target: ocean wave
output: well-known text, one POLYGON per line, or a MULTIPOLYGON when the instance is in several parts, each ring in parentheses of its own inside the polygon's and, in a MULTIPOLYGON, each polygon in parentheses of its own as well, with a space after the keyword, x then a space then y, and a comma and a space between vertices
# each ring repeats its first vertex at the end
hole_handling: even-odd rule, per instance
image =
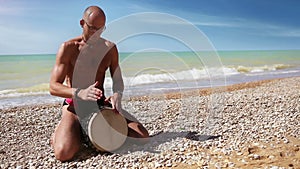
POLYGON ((286 71, 277 71, 261 72, 257 72, 249 74, 246 74, 246 76, 255 76, 253 77, 257 76, 266 75, 266 74, 270 75, 274 75, 274 76, 278 75, 287 74, 298 74, 299 76, 300 70, 288 70, 286 71))
POLYGON ((238 66, 234 67, 238 72, 245 73, 253 73, 257 72, 272 71, 278 70, 285 69, 292 67, 291 65, 283 64, 275 64, 271 65, 255 66, 238 66))
MULTIPOLYGON (((125 85, 129 85, 131 86, 147 84, 170 82, 183 81, 195 81, 203 79, 218 78, 224 78, 230 76, 241 74, 248 74, 260 72, 266 72, 280 70, 284 69, 291 68, 292 66, 285 64, 272 64, 274 65, 252 66, 233 66, 215 67, 203 69, 199 69, 193 68, 189 70, 186 70, 175 72, 156 74, 139 74, 133 77, 124 77, 124 81, 125 85)), ((111 81, 107 81, 106 85, 111 85, 111 81)))
POLYGON ((0 92, 0 98, 6 98, 17 97, 29 95, 38 95, 49 94, 49 83, 43 83, 28 87, 22 87, 14 89, 10 89, 2 90, 0 92))
POLYGON ((166 82, 167 83, 171 82, 184 81, 193 81, 201 79, 206 79, 219 77, 220 78, 229 75, 239 74, 238 73, 235 69, 231 68, 223 67, 225 68, 219 68, 199 69, 193 68, 189 70, 185 70, 183 71, 166 73, 156 74, 143 74, 137 75, 133 77, 125 77, 124 80, 125 85, 133 86, 138 85, 149 84, 158 83, 162 83, 166 82))
MULTIPOLYGON (((229 66, 201 69, 193 68, 189 70, 185 70, 174 72, 166 72, 153 74, 149 73, 145 74, 138 74, 134 76, 126 76, 126 74, 123 75, 124 85, 127 86, 136 86, 148 84, 163 83, 176 83, 180 81, 183 82, 190 82, 202 80, 219 79, 221 80, 231 76, 243 74, 247 76, 257 76, 268 73, 273 72, 273 74, 280 73, 295 73, 288 69, 292 66, 283 64, 273 64, 275 65, 253 66, 229 66)), ((27 87, 22 87, 14 89, 9 89, 0 91, 0 98, 7 98, 23 96, 30 95, 38 95, 49 94, 49 83, 42 83, 33 86, 27 87)), ((107 89, 112 87, 112 79, 109 77, 105 77, 104 88, 107 89)))

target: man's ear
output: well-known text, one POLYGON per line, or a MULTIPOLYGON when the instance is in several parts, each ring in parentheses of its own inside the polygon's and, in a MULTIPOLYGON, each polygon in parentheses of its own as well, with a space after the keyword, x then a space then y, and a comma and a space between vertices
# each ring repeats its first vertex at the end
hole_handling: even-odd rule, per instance
POLYGON ((85 22, 82 18, 80 21, 81 28, 82 26, 83 28, 83 26, 85 22))

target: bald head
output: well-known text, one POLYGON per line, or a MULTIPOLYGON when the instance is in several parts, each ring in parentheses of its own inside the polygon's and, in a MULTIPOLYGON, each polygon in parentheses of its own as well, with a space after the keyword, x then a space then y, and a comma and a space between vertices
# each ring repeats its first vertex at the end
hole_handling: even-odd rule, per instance
POLYGON ((95 33, 99 33, 99 38, 100 36, 100 35, 105 28, 105 24, 106 20, 105 14, 103 10, 97 6, 91 6, 87 8, 86 9, 84 12, 83 17, 80 21, 80 24, 83 29, 83 40, 86 41, 95 33), (100 30, 102 31, 99 31, 100 30))
POLYGON ((101 18, 105 23, 106 18, 105 14, 103 10, 97 6, 89 6, 89 7, 85 9, 83 16, 83 18, 85 21, 89 21, 94 20, 98 18, 101 18))

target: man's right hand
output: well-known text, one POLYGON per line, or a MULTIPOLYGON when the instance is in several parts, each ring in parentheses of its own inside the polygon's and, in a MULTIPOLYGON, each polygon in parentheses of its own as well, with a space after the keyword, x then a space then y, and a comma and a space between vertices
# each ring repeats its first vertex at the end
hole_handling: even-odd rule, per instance
POLYGON ((98 81, 95 82, 95 83, 91 85, 87 88, 86 89, 82 89, 77 93, 77 97, 83 100, 88 101, 96 101, 102 97, 102 91, 96 87, 98 85, 98 81))

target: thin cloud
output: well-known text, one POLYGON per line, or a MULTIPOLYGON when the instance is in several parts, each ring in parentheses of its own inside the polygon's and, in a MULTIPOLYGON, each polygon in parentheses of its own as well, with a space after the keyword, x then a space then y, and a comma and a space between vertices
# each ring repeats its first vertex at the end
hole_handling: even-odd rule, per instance
MULTIPOLYGON (((31 53, 31 51, 37 51, 41 52, 47 50, 47 47, 46 47, 40 44, 43 44, 45 39, 49 39, 49 35, 48 35, 44 32, 36 31, 38 30, 20 29, 12 27, 8 27, 0 26, 0 32, 2 32, 2 39, 9 39, 9 41, 1 41, 0 44, 0 48, 1 54, 6 53, 6 54, 19 52, 16 51, 23 51, 26 53, 31 53)), ((46 43, 49 44, 49 42, 46 43)))
POLYGON ((299 38, 300 36, 300 30, 298 29, 281 29, 279 30, 274 30, 268 31, 265 33, 269 36, 278 37, 293 38, 299 38))
POLYGON ((287 37, 292 37, 299 38, 300 36, 300 30, 287 30, 289 31, 285 31, 278 35, 281 35, 287 37))
POLYGON ((238 27, 240 26, 234 23, 218 22, 193 22, 195 25, 202 26, 218 27, 238 27))
POLYGON ((260 22, 243 18, 223 18, 219 17, 220 18, 215 17, 213 18, 218 20, 207 22, 200 22, 202 21, 196 22, 192 22, 198 26, 208 26, 212 27, 229 28, 236 28, 248 32, 250 29, 250 33, 258 35, 268 36, 281 37, 285 37, 296 38, 300 37, 300 31, 298 28, 294 28, 288 27, 284 25, 279 25, 267 23, 260 22))
MULTIPOLYGON (((274 24, 266 22, 263 22, 251 19, 244 18, 238 17, 235 18, 223 16, 209 15, 200 13, 196 13, 192 11, 173 10, 172 14, 173 13, 180 13, 181 16, 187 16, 187 18, 192 18, 189 20, 190 19, 186 19, 193 24, 201 28, 202 27, 222 28, 233 29, 238 29, 249 34, 264 36, 282 37, 286 37, 293 38, 293 37, 298 38, 300 37, 300 32, 299 28, 287 27, 289 26, 284 25, 274 24)), ((150 21, 157 24, 183 24, 181 23, 174 23, 166 22, 159 19, 155 20, 150 21)))
POLYGON ((18 1, 4 1, 6 2, 2 2, 0 8, 0 15, 1 17, 6 16, 21 16, 25 14, 34 9, 33 6, 29 6, 28 3, 29 2, 18 1))
POLYGON ((25 10, 24 8, 20 7, 10 7, 0 6, 0 16, 19 16, 23 14, 25 10))
POLYGON ((148 8, 147 7, 136 4, 130 4, 127 8, 133 11, 146 11, 150 9, 148 8))
POLYGON ((207 14, 205 19, 202 14, 202 17, 204 21, 190 21, 183 18, 178 18, 184 20, 183 22, 172 20, 162 20, 159 18, 154 18, 148 17, 150 18, 144 18, 143 22, 152 23, 150 24, 159 25, 173 25, 173 26, 185 24, 190 23, 201 28, 201 26, 204 26, 220 28, 232 28, 239 29, 250 34, 262 36, 284 37, 296 37, 294 38, 300 37, 300 30, 298 29, 293 28, 289 28, 285 26, 277 25, 268 23, 264 23, 247 19, 243 18, 229 18, 213 16, 207 16, 207 14))

